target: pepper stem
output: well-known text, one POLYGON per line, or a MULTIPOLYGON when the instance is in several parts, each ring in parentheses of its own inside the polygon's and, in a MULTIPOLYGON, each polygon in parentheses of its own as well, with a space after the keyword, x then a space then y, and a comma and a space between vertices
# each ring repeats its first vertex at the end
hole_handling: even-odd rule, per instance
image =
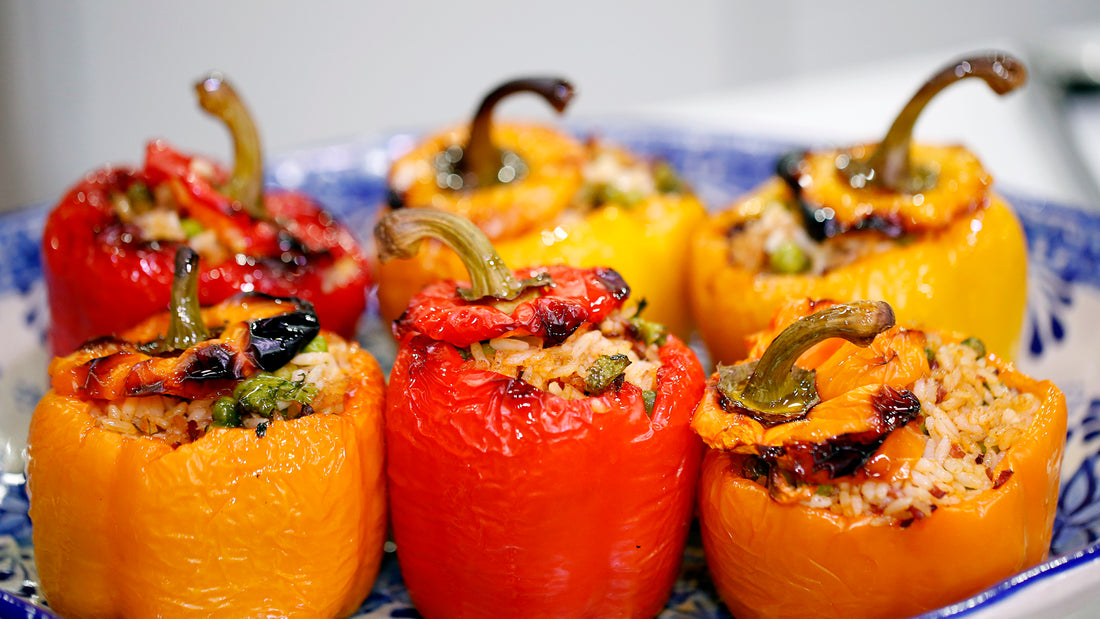
POLYGON ((838 164, 838 170, 847 177, 852 187, 877 186, 897 192, 917 193, 935 185, 935 174, 932 170, 913 169, 910 158, 912 133, 917 119, 929 101, 948 86, 966 78, 975 77, 982 79, 997 95, 1003 95, 1023 85, 1027 78, 1026 68, 1020 60, 1006 53, 997 52, 988 54, 963 58, 945 67, 930 78, 915 94, 902 110, 874 152, 867 159, 838 164))
POLYGON ((513 300, 529 288, 547 285, 553 282, 548 274, 542 272, 536 277, 520 281, 515 278, 483 232, 468 220, 455 214, 423 208, 392 210, 374 227, 380 261, 385 262, 394 258, 410 258, 416 255, 421 241, 426 238, 434 238, 451 247, 463 262, 470 276, 471 284, 470 289, 460 288, 456 291, 465 301, 475 301, 486 298, 513 300))
POLYGON ((868 346, 878 334, 894 325, 895 319, 891 305, 882 301, 856 301, 831 307, 798 320, 779 334, 758 361, 732 366, 720 366, 718 389, 734 407, 764 423, 776 424, 801 418, 819 401, 813 371, 794 366, 797 359, 812 346, 826 339, 840 337, 861 346, 868 346))
POLYGON ((248 214, 256 219, 263 219, 267 217, 262 198, 263 166, 260 137, 253 119, 242 101, 233 88, 219 72, 212 72, 196 83, 195 88, 200 106, 210 114, 220 119, 227 125, 234 143, 235 160, 232 177, 224 189, 228 196, 241 204, 248 214))
POLYGON ((456 164, 456 170, 463 178, 463 187, 484 187, 503 182, 500 178, 500 172, 504 165, 504 152, 493 144, 490 134, 492 113, 496 105, 504 98, 515 93, 530 92, 540 95, 559 113, 563 112, 574 95, 574 87, 562 78, 520 78, 503 83, 487 95, 481 103, 471 123, 469 138, 463 149, 462 157, 456 164))
POLYGON ((181 245, 176 254, 174 276, 171 292, 170 321, 164 347, 167 351, 187 349, 208 338, 209 334, 203 319, 198 297, 199 263, 198 254, 189 246, 181 245))

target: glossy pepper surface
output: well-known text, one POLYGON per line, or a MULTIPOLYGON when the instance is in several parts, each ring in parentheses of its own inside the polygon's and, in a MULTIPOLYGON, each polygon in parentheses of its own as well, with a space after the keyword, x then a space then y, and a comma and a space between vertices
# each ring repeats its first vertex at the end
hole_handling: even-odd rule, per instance
POLYGON ((218 76, 211 76, 197 85, 202 104, 229 124, 237 147, 237 160, 232 175, 203 157, 183 155, 159 140, 149 143, 143 169, 107 168, 91 173, 71 189, 47 218, 43 242, 43 267, 51 311, 49 336, 54 354, 67 354, 90 338, 120 333, 168 305, 176 248, 187 243, 202 254, 200 298, 204 305, 214 304, 241 291, 257 291, 279 296, 295 296, 312 302, 324 327, 350 339, 365 307, 370 272, 351 232, 303 194, 284 192, 261 192, 262 174, 259 139, 238 98, 218 76))
POLYGON ((1026 305, 1026 244, 1022 229, 1007 203, 990 190, 992 180, 975 157, 962 147, 910 144, 910 134, 917 115, 931 96, 960 77, 978 76, 1002 93, 1023 82, 1023 66, 1009 56, 966 59, 954 64, 918 92, 880 144, 808 153, 795 153, 779 161, 779 176, 699 226, 692 242, 689 272, 691 313, 714 359, 730 362, 745 358, 746 336, 765 327, 772 314, 789 298, 884 299, 890 303, 904 322, 968 333, 981 338, 996 354, 1011 359, 1015 354, 1026 305), (773 207, 793 213, 801 229, 792 242, 770 247, 771 240, 763 241, 765 258, 739 256, 730 242, 773 207), (854 254, 851 258, 810 260, 817 249, 833 256, 854 254))
MULTIPOLYGON (((468 217, 487 234, 503 259, 512 264, 568 264, 576 266, 611 265, 631 284, 635 298, 648 300, 647 315, 683 337, 688 336, 689 316, 684 304, 686 251, 690 232, 704 216, 704 207, 666 165, 641 160, 624 150, 595 141, 585 144, 562 132, 534 124, 490 122, 491 108, 505 95, 526 90, 537 91, 561 111, 572 96, 572 87, 562 80, 538 79, 508 82, 488 96, 471 125, 450 129, 429 137, 394 164, 389 179, 392 207, 428 207, 468 217), (477 169, 490 169, 490 173, 475 174, 477 169)), ((431 282, 465 277, 461 261, 439 243, 424 243, 415 259, 385 263, 379 267, 379 295, 382 317, 393 320, 405 309, 410 298, 431 282)))
MULTIPOLYGON (((707 562, 723 600, 736 617, 898 617, 914 615, 958 601, 1046 559, 1056 506, 1066 421, 1065 398, 1052 383, 1030 379, 990 353, 984 360, 1007 387, 1035 396, 1039 404, 1021 439, 1012 444, 989 474, 992 486, 930 511, 889 519, 880 513, 846 514, 807 504, 807 497, 824 488, 826 493, 845 480, 877 479, 888 483, 911 475, 924 450, 924 427, 911 390, 915 381, 929 373, 926 333, 889 327, 864 348, 836 339, 824 340, 798 355, 797 367, 814 371, 820 401, 803 416, 773 424, 735 411, 722 402, 719 373, 713 376, 692 424, 708 444, 699 486, 699 513, 707 562), (758 459, 773 460, 767 484, 755 477, 758 459)), ((799 318, 833 305, 806 302, 788 305, 756 340, 750 359, 757 359, 779 333, 799 318)), ((959 342, 957 336, 945 336, 944 342, 959 342)))
MULTIPOLYGON (((98 424, 91 407, 106 406, 103 390, 129 395, 157 393, 187 398, 230 394, 241 378, 268 364, 289 336, 264 341, 262 336, 294 324, 308 305, 251 295, 228 300, 202 312, 207 326, 221 333, 178 352, 154 352, 136 342, 152 342, 167 332, 168 318, 157 315, 115 339, 97 341, 51 364, 53 387, 34 410, 28 441, 28 486, 35 553, 41 588, 50 606, 65 617, 229 617, 252 616, 336 617, 349 615, 367 595, 378 569, 384 540, 386 512, 382 439, 383 377, 373 357, 355 347, 350 354, 352 370, 341 413, 315 413, 262 425, 264 430, 214 426, 177 446, 146 434, 124 434, 98 424)), ((339 336, 321 331, 329 343, 339 336)))
POLYGON ((467 361, 470 347, 502 336, 542 340, 549 346, 562 341, 583 325, 598 324, 623 304, 630 290, 616 271, 605 268, 575 268, 562 265, 518 270, 514 279, 537 283, 509 302, 494 298, 466 301, 454 281, 432 284, 416 297, 394 328, 400 347, 390 378, 386 418, 387 467, 395 537, 402 574, 416 608, 426 617, 575 616, 653 617, 663 605, 677 576, 692 509, 692 496, 702 447, 688 425, 705 379, 692 352, 671 334, 659 349, 660 367, 653 392, 644 392, 629 382, 615 381, 604 392, 570 400, 535 387, 521 378, 475 368, 467 361))

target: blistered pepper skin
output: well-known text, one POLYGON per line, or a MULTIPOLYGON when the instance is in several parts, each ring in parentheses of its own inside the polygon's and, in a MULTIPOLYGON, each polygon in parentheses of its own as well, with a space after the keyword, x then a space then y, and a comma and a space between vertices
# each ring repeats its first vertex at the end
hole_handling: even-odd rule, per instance
MULTIPOLYGON (((746 357, 745 337, 766 327, 772 315, 789 298, 826 298, 842 301, 877 298, 891 303, 901 323, 960 332, 980 338, 991 351, 1007 359, 1015 358, 1026 305, 1027 252, 1022 228, 1006 202, 992 193, 988 207, 955 218, 942 230, 819 275, 759 273, 730 264, 727 230, 743 217, 735 207, 705 221, 698 228, 691 245, 689 297, 693 318, 714 360, 734 363, 746 357)), ((778 180, 772 180, 747 199, 765 202, 790 195, 778 180)))
MULTIPOLYGON (((110 198, 111 192, 124 192, 130 182, 147 180, 148 172, 113 168, 92 172, 70 190, 46 220, 43 242, 43 275, 47 288, 51 314, 49 338, 53 354, 65 355, 90 338, 120 333, 168 306, 176 242, 152 244, 122 238, 127 234, 136 239, 138 232, 120 225, 110 198)), ((301 194, 272 191, 265 196, 265 207, 272 217, 287 224, 297 238, 311 248, 306 265, 282 264, 277 249, 266 247, 262 253, 276 253, 252 260, 231 258, 216 265, 202 263, 199 292, 202 305, 213 305, 245 289, 280 296, 294 296, 312 302, 325 328, 351 339, 366 305, 366 289, 371 280, 368 263, 360 253, 350 231, 301 194)), ((275 226, 255 226, 265 237, 245 240, 256 245, 277 243, 275 226)), ((198 192, 194 200, 226 200, 216 194, 198 192)), ((150 152, 160 156, 164 151, 150 146, 150 152)))
MULTIPOLYGON (((770 498, 766 488, 744 478, 730 466, 730 456, 720 450, 708 450, 703 463, 699 489, 699 514, 707 563, 723 601, 737 617, 906 617, 962 600, 1007 577, 1040 563, 1048 554, 1056 505, 1066 423, 1065 397, 1052 383, 1027 378, 1005 363, 991 357, 1006 385, 1035 395, 1041 403, 1024 440, 1010 449, 994 472, 1013 471, 1006 484, 955 505, 943 506, 907 527, 871 523, 869 517, 847 517, 797 504, 781 505, 770 498)), ((713 391, 708 391, 701 406, 718 406, 713 391)))
POLYGON ((212 429, 193 442, 172 448, 164 442, 96 427, 88 401, 50 391, 35 409, 28 438, 28 489, 36 560, 42 592, 53 610, 68 618, 148 617, 235 617, 248 616, 337 617, 350 615, 366 597, 378 571, 386 529, 386 501, 383 465, 383 376, 376 362, 364 351, 354 355, 354 374, 342 413, 311 415, 271 424, 262 438, 253 429, 212 429))

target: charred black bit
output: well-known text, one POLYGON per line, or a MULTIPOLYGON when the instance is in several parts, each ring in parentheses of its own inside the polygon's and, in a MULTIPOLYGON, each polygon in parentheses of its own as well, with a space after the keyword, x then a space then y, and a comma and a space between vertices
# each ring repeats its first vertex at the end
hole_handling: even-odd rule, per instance
POLYGON ((629 286, 620 274, 616 270, 605 267, 597 267, 594 271, 595 276, 604 286, 615 300, 624 300, 629 297, 631 290, 629 286))
POLYGON ((546 346, 553 346, 562 343, 578 329, 588 318, 587 312, 576 305, 562 302, 556 302, 552 299, 539 308, 539 320, 545 333, 544 342, 546 346))
POLYGON ((863 432, 845 434, 833 437, 819 443, 799 442, 786 446, 786 455, 790 457, 792 471, 799 479, 806 479, 818 473, 824 473, 831 479, 852 474, 876 452, 890 433, 915 419, 920 414, 920 402, 910 390, 897 390, 885 384, 871 399, 871 405, 877 417, 874 429, 863 432))
POLYGON ((588 370, 585 378, 586 390, 589 395, 597 395, 609 388, 618 377, 622 376, 623 372, 631 363, 628 357, 622 353, 613 355, 601 355, 588 370))
POLYGON ((238 361, 236 352, 225 344, 211 344, 211 345, 196 347, 193 354, 182 369, 182 380, 187 381, 230 380, 243 378, 241 365, 238 361))
POLYGON ((419 208, 392 211, 380 220, 374 230, 380 261, 385 262, 394 258, 410 258, 416 255, 421 241, 426 238, 434 238, 451 247, 458 255, 470 275, 471 287, 456 290, 460 297, 469 302, 490 298, 505 300, 513 300, 529 289, 553 284, 552 279, 545 271, 523 281, 517 281, 483 232, 463 217, 445 212, 419 208))
POLYGON ((284 366, 317 337, 320 331, 320 325, 312 305, 303 301, 297 301, 297 311, 252 321, 248 324, 249 334, 248 352, 257 366, 266 371, 273 371, 284 366))
POLYGON ((885 302, 858 301, 827 308, 796 321, 779 334, 759 360, 732 366, 718 364, 719 379, 717 389, 723 397, 718 400, 727 412, 746 414, 767 427, 803 418, 819 400, 814 379, 814 372, 797 367, 794 363, 802 353, 820 341, 834 337, 841 337, 860 346, 868 346, 878 334, 894 325, 894 315, 891 307, 885 302))
POLYGON ((270 422, 265 421, 258 424, 255 429, 255 433, 258 438, 264 438, 266 434, 267 429, 270 422))
POLYGON ((386 197, 386 204, 392 209, 404 208, 406 205, 403 196, 395 190, 391 188, 387 188, 386 197))
POLYGON ((437 182, 441 189, 464 190, 510 182, 521 179, 527 174, 528 166, 518 154, 498 148, 491 140, 491 121, 493 109, 504 98, 515 93, 530 92, 539 95, 560 113, 564 110, 574 94, 573 86, 563 78, 522 78, 505 82, 489 93, 482 101, 471 123, 468 141, 464 146, 452 145, 437 155, 434 162, 437 182))
POLYGON ((770 465, 765 459, 753 456, 748 456, 743 459, 741 473, 742 477, 755 481, 758 481, 769 476, 770 469, 770 465))
POLYGON ((647 416, 652 417, 654 407, 657 393, 653 390, 644 390, 642 393, 643 403, 647 416))

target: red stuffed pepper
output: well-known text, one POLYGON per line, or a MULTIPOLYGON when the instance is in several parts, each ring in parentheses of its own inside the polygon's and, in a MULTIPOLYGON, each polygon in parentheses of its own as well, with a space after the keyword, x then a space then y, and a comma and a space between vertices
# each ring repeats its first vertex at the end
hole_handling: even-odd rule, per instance
POLYGON ((456 215, 420 208, 389 213, 376 230, 382 258, 413 255, 420 238, 433 235, 457 250, 472 273, 470 290, 449 281, 431 285, 414 298, 393 329, 401 345, 390 378, 386 419, 388 481, 399 564, 414 605, 426 617, 652 617, 662 609, 677 575, 692 514, 693 487, 700 461, 700 444, 688 425, 705 383, 701 366, 690 349, 658 325, 638 317, 636 307, 623 308, 630 289, 616 272, 607 268, 540 267, 517 271, 514 279, 480 231, 456 215))
POLYGON ((227 123, 235 143, 236 162, 232 175, 204 157, 183 155, 159 140, 149 143, 144 169, 106 168, 90 174, 70 190, 47 219, 43 240, 44 277, 47 285, 51 314, 50 339, 54 354, 66 354, 90 338, 119 333, 168 305, 176 248, 187 243, 201 255, 200 303, 210 306, 242 290, 297 297, 313 303, 323 327, 350 338, 365 307, 370 270, 351 233, 307 197, 289 192, 262 192, 262 165, 258 133, 241 101, 221 76, 213 73, 195 86, 201 106, 227 123))

